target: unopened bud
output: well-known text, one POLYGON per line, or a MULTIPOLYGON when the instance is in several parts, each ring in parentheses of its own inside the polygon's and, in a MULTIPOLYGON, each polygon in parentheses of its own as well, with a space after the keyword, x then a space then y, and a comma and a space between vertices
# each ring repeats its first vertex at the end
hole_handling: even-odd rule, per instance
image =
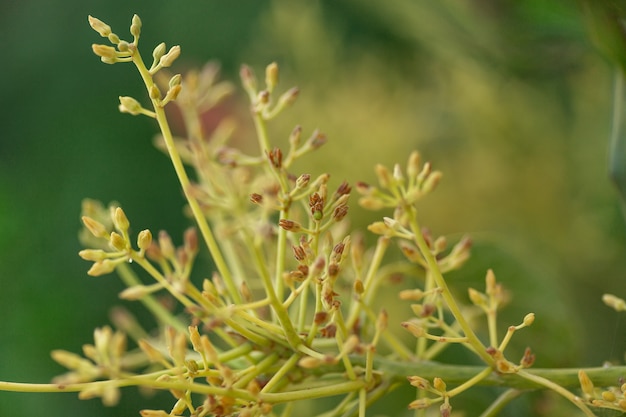
POLYGON ((162 95, 161 91, 160 90, 156 84, 154 84, 150 86, 149 91, 149 97, 153 100, 157 100, 161 99, 162 95))
POLYGON ((626 311, 626 301, 612 294, 604 294, 602 297, 602 301, 608 306, 612 308, 618 312, 625 311, 626 311))
POLYGON ((93 30, 94 30, 99 33, 102 37, 108 37, 111 32, 111 27, 100 20, 90 15, 89 14, 88 19, 89 23, 93 30))
POLYGON ((129 227, 130 226, 129 221, 125 213, 121 207, 117 207, 114 212, 113 218, 113 222, 117 230, 123 233, 127 231, 129 227))
POLYGON ((83 216, 82 219, 83 223, 88 230, 96 237, 103 238, 108 238, 108 232, 103 224, 87 216, 83 216))
POLYGON ((278 83, 279 68, 276 62, 273 62, 266 67, 266 73, 265 71, 266 76, 265 80, 267 89, 271 92, 278 83))
POLYGON ((176 59, 180 56, 181 50, 180 46, 176 44, 176 46, 171 47, 167 54, 163 55, 159 61, 161 67, 166 68, 171 66, 176 59))
POLYGON ((446 391, 446 385, 444 381, 440 378, 439 377, 435 377, 433 380, 433 386, 437 391, 442 392, 442 393, 446 391))
POLYGON ((141 30, 142 24, 141 20, 137 14, 135 14, 132 19, 132 22, 130 28, 130 32, 135 38, 139 38, 141 30))
POLYGON ((142 250, 147 250, 150 246, 152 242, 152 235, 150 230, 146 229, 141 231, 138 235, 137 240, 137 246, 142 250))
POLYGON ((93 262, 101 261, 105 259, 107 259, 107 252, 97 249, 86 249, 79 252, 79 256, 83 259, 89 261, 95 261, 93 262))
POLYGON ((404 328, 416 337, 422 337, 425 333, 425 331, 423 327, 414 322, 402 322, 401 325, 404 328))
POLYGON ((170 236, 166 231, 162 230, 159 234, 158 238, 159 246, 164 257, 169 259, 174 258, 175 254, 175 248, 172 241, 170 236))
POLYGON ((115 60, 117 57, 117 52, 115 48, 107 45, 96 44, 92 44, 92 51, 98 56, 102 58, 106 58, 111 60, 115 60))
POLYGON ((87 272, 88 275, 93 276, 97 276, 104 275, 110 273, 114 271, 118 263, 112 260, 108 259, 104 259, 104 260, 94 263, 91 267, 87 272))
POLYGON ((134 115, 142 114, 141 113, 143 109, 141 105, 138 101, 131 97, 127 96, 120 96, 119 99, 120 103, 119 108, 120 112, 127 113, 134 115))
POLYGON ((162 42, 154 48, 152 55, 155 63, 158 63, 165 53, 166 51, 166 44, 162 42))
POLYGON ((279 219, 279 226, 285 230, 290 231, 295 233, 299 232, 302 228, 302 226, 297 222, 285 219, 281 219, 280 221, 279 219))
POLYGON ((240 77, 245 90, 251 97, 255 97, 257 90, 257 86, 256 79, 254 73, 250 67, 244 64, 240 69, 240 77))
POLYGON ((581 387, 581 389, 585 395, 591 398, 594 396, 594 386, 592 382, 584 370, 579 370, 578 375, 579 382, 581 387))
POLYGON ((116 232, 111 232, 109 240, 110 245, 115 249, 119 251, 123 251, 127 249, 128 247, 127 243, 123 236, 116 232))

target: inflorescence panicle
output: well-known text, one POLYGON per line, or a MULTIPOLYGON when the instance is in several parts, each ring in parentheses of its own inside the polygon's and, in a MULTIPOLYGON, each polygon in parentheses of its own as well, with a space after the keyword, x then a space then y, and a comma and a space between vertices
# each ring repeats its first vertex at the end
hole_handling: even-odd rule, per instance
MULTIPOLYGON (((148 332, 128 311, 117 308, 112 317, 116 330, 106 326, 94 330, 94 343, 84 345, 82 355, 60 350, 52 351, 52 358, 69 370, 51 383, 34 386, 3 382, 0 389, 20 391, 76 391, 82 399, 100 397, 105 405, 117 404, 123 387, 134 386, 169 391, 175 399, 171 410, 141 409, 142 417, 204 416, 293 416, 290 403, 328 397, 340 397, 323 416, 365 416, 367 406, 403 384, 416 388, 416 397, 406 405, 422 417, 421 410, 436 406, 441 416, 450 417, 456 396, 478 385, 498 385, 510 388, 483 415, 488 416, 523 391, 547 387, 567 399, 586 416, 593 416, 592 407, 626 411, 624 367, 555 370, 533 369, 536 354, 528 347, 521 358, 511 359, 505 354, 516 332, 532 325, 536 316, 530 312, 499 335, 498 311, 511 297, 492 269, 486 272, 484 290, 468 288, 466 298, 453 293, 446 274, 462 267, 469 258, 472 242, 468 235, 453 243, 423 227, 417 209, 420 202, 435 190, 443 175, 416 152, 411 152, 405 167, 376 165, 377 185, 360 182, 331 187, 329 173, 295 172, 295 162, 324 145, 328 137, 315 128, 308 136, 300 125, 285 135, 289 144, 281 149, 272 140, 268 124, 288 109, 300 96, 297 86, 281 92, 279 64, 268 64, 261 79, 250 66, 242 65, 239 78, 249 99, 258 149, 238 149, 229 143, 235 123, 225 118, 212 131, 204 125, 202 116, 235 90, 231 84, 218 81, 218 66, 213 63, 184 75, 166 73, 182 53, 180 47, 161 43, 152 49, 152 65, 146 66, 138 50, 142 21, 135 14, 130 25, 131 42, 122 39, 104 22, 89 15, 89 25, 110 44, 92 44, 92 50, 106 64, 133 63, 145 85, 148 102, 121 95, 119 112, 147 116, 156 120, 160 131, 155 143, 170 159, 188 204, 186 211, 195 224, 184 232, 179 247, 167 231, 138 230, 117 202, 107 207, 93 200, 84 200, 81 258, 92 263, 88 275, 100 276, 116 272, 127 287, 119 295, 121 299, 140 302, 154 316, 159 328, 148 332), (384 215, 367 229, 378 237, 373 248, 367 248, 362 233, 349 233, 350 199, 353 189, 360 195, 358 205, 367 210, 386 210, 384 215), (445 364, 445 349, 456 344, 474 354, 483 365, 463 366, 445 364), (165 106, 176 105, 184 122, 184 138, 172 135, 165 106), (385 287, 391 276, 401 276, 407 285, 390 298, 385 287), (214 268, 194 264, 201 250, 209 252, 214 268), (404 261, 390 264, 386 255, 396 245, 404 261), (405 317, 393 317, 389 307, 398 299, 405 317), (486 337, 476 324, 478 317, 486 321, 486 337)), ((608 293, 602 300, 617 311, 626 311, 625 301, 608 293)))

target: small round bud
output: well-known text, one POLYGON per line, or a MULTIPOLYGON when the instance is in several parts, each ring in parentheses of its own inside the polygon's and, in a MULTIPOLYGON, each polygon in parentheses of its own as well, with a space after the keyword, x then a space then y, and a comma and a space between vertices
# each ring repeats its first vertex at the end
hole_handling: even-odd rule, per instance
POLYGON ((181 50, 180 46, 176 45, 176 46, 171 47, 169 51, 165 55, 161 57, 160 61, 159 61, 161 66, 165 68, 171 66, 176 59, 180 56, 181 50))

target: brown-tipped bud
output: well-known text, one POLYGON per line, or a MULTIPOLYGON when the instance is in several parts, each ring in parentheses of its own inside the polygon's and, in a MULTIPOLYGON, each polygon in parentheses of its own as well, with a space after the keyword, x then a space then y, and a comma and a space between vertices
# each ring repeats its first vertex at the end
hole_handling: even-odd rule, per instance
POLYGON ((408 406, 409 409, 425 409, 429 407, 432 403, 433 402, 431 399, 427 398, 421 398, 411 402, 408 406))
POLYGON ((296 125, 298 126, 295 126, 291 133, 289 137, 289 142, 292 147, 298 147, 300 143, 301 138, 302 128, 300 125, 296 125))
POLYGON ((321 132, 317 130, 315 130, 312 135, 307 141, 308 144, 311 148, 316 149, 322 146, 327 142, 327 138, 326 135, 321 132))
POLYGON ((447 247, 447 239, 443 236, 439 236, 435 241, 433 245, 434 249, 436 253, 440 253, 444 251, 447 247))
POLYGON ((99 222, 87 216, 83 216, 81 219, 86 228, 96 237, 101 238, 108 238, 109 234, 105 226, 99 222))
POLYGON ((450 417, 451 415, 452 408, 450 404, 446 400, 440 407, 440 416, 443 417, 450 417))
POLYGON ((138 101, 131 97, 127 96, 120 96, 119 99, 120 103, 119 107, 119 111, 123 113, 128 113, 132 115, 137 115, 141 114, 144 109, 138 101))
POLYGON ((114 271, 118 263, 112 260, 108 259, 104 259, 104 260, 94 263, 91 267, 87 272, 88 275, 93 276, 97 276, 104 275, 110 273, 114 271))
POLYGON ((190 227, 185 230, 183 237, 184 245, 184 249, 188 254, 193 255, 197 254, 199 249, 198 244, 198 238, 197 229, 194 227, 190 227))
POLYGON ((150 230, 146 229, 139 232, 137 239, 137 246, 142 250, 146 250, 151 246, 152 240, 152 234, 150 230))
POLYGON ((163 230, 159 232, 158 239, 159 246, 162 253, 165 258, 171 259, 175 257, 175 248, 172 241, 170 235, 165 231, 163 230))
POLYGON ((256 78, 252 69, 248 66, 244 64, 240 69, 240 77, 242 81, 243 86, 247 93, 251 96, 256 96, 257 86, 256 78))
POLYGON ((432 387, 431 386, 430 382, 426 379, 418 376, 408 376, 407 378, 410 384, 411 385, 419 389, 424 390, 428 390, 432 387))
POLYGON ((263 196, 260 194, 256 193, 252 193, 250 196, 250 201, 255 204, 261 204, 263 201, 263 196))
POLYGON ((283 158, 282 152, 279 148, 275 148, 272 150, 267 152, 267 155, 270 162, 274 168, 280 169, 282 166, 282 156, 283 158))
POLYGON ((176 46, 171 47, 169 51, 164 55, 163 55, 159 61, 161 67, 166 68, 171 66, 176 59, 180 56, 181 50, 180 46, 176 44, 176 46))
POLYGON ((349 206, 345 205, 341 205, 337 207, 336 207, 334 211, 333 210, 333 215, 332 217, 334 221, 338 222, 345 218, 348 212, 349 206))
POLYGON ((94 54, 102 58, 106 58, 106 59, 115 61, 117 58, 117 52, 115 48, 107 45, 96 44, 92 44, 92 50, 94 54))
POLYGON ((578 377, 582 392, 589 398, 593 398, 594 396, 594 386, 591 380, 588 376, 584 370, 579 370, 578 375, 578 377))
POLYGON ((301 262, 305 260, 306 258, 306 252, 302 246, 293 246, 292 248, 294 255, 295 259, 301 262))
POLYGON ((282 109, 293 104, 296 100, 299 94, 299 90, 297 87, 293 87, 281 95, 278 100, 277 107, 282 109))
POLYGON ((269 91, 272 91, 278 82, 279 70, 278 64, 275 62, 273 62, 267 66, 265 72, 265 80, 266 86, 269 91))
POLYGON ((404 328, 416 337, 421 337, 426 333, 423 327, 418 324, 414 322, 409 321, 407 322, 402 322, 401 325, 404 328))
POLYGON ((292 232, 296 233, 302 230, 302 226, 297 222, 290 220, 284 219, 280 219, 278 225, 283 229, 292 232))
POLYGON ((100 20, 90 15, 89 14, 88 19, 89 23, 92 29, 99 33, 101 37, 108 37, 111 32, 111 27, 100 20))
POLYGON ((130 28, 130 32, 135 38, 139 38, 141 30, 142 24, 141 20, 137 14, 135 14, 132 19, 131 25, 130 28))
POLYGON ((524 368, 528 368, 532 366, 535 360, 535 355, 534 355, 529 347, 528 346, 525 350, 524 354, 520 362, 520 365, 524 368))
POLYGON ((296 180, 296 189, 302 189, 306 187, 309 183, 311 178, 310 174, 301 174, 296 180))
POLYGON ((122 236, 116 232, 111 232, 109 240, 110 245, 116 250, 120 251, 124 251, 129 248, 128 247, 127 241, 125 240, 123 236, 122 236))

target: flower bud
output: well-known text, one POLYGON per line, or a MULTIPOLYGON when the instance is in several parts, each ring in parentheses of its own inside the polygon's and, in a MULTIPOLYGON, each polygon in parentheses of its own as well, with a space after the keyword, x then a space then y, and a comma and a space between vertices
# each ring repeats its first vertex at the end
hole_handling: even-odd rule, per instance
POLYGON ((164 56, 163 55, 159 61, 161 67, 166 68, 171 66, 176 59, 180 56, 181 50, 180 46, 176 44, 176 46, 171 47, 169 51, 164 56))
POLYGON ((88 230, 96 237, 103 238, 108 238, 108 232, 103 224, 87 216, 83 216, 82 219, 83 223, 88 230))
POLYGON ((158 63, 165 53, 166 51, 166 43, 162 42, 154 48, 152 55, 155 63, 158 63))
POLYGON ((136 115, 141 114, 143 109, 141 105, 138 101, 131 97, 127 96, 120 96, 119 99, 120 103, 119 108, 120 112, 124 113, 128 113, 132 115, 136 115))
POLYGON ((132 20, 130 28, 130 32, 134 37, 135 39, 139 38, 141 30, 142 24, 141 20, 137 14, 135 14, 132 19, 132 20))
POLYGON ((94 30, 99 33, 102 37, 108 37, 111 32, 111 27, 100 20, 90 15, 89 14, 88 19, 89 23, 93 30, 94 30))
POLYGON ((111 232, 111 234, 109 240, 110 245, 115 249, 119 251, 123 251, 127 249, 128 247, 127 243, 123 236, 116 232, 111 232))
POLYGON ((87 272, 88 275, 93 276, 98 276, 107 274, 113 272, 117 266, 117 262, 109 259, 104 259, 106 260, 99 261, 93 264, 91 268, 87 272))
POLYGON ((102 58, 106 58, 112 60, 116 60, 117 56, 117 52, 115 48, 107 45, 96 44, 92 44, 92 51, 98 56, 102 58))
POLYGON ((271 92, 277 84, 278 80, 279 69, 277 63, 273 62, 266 67, 266 76, 265 80, 267 89, 271 92))
POLYGON ((142 250, 147 250, 150 246, 152 242, 152 235, 150 230, 146 229, 141 231, 138 235, 137 240, 137 246, 142 250))

